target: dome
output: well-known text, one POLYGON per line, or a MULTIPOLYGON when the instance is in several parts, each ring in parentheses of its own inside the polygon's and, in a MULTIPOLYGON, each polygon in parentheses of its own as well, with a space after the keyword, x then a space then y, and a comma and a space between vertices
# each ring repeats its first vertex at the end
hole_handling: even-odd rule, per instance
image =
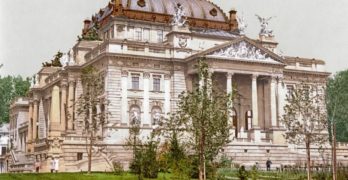
POLYGON ((131 19, 164 23, 171 23, 171 18, 175 12, 175 10, 178 6, 179 3, 184 10, 185 15, 188 19, 188 23, 190 27, 207 28, 213 29, 228 30, 233 31, 237 29, 238 25, 236 18, 236 11, 233 10, 229 12, 229 19, 222 10, 222 9, 213 3, 208 0, 114 0, 104 8, 99 10, 99 12, 92 16, 91 21, 86 19, 85 23, 85 27, 91 28, 95 22, 99 22, 102 25, 107 22, 107 20, 110 16, 115 17, 115 16, 124 17, 131 19))
POLYGON ((228 19, 222 10, 216 5, 209 1, 205 0, 122 0, 122 5, 124 9, 128 9, 132 10, 148 12, 154 13, 163 14, 173 15, 175 11, 175 7, 176 7, 178 3, 182 5, 186 16, 191 18, 211 20, 212 21, 217 21, 226 22, 228 19))

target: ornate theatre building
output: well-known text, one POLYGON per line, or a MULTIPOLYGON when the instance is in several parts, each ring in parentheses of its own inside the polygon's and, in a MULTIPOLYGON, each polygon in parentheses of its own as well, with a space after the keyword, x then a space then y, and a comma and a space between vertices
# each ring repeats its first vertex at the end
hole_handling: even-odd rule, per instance
MULTIPOLYGON (((13 104, 12 108, 21 116, 12 116, 10 136, 14 145, 8 156, 9 171, 32 171, 39 166, 41 172, 49 172, 52 158, 59 160, 59 172, 87 170, 86 140, 83 134, 83 119, 77 115, 74 102, 83 91, 80 77, 82 68, 91 65, 97 68, 104 79, 104 96, 109 102, 106 109, 110 114, 104 127, 104 139, 101 145, 105 148, 105 154, 110 161, 121 161, 126 168, 131 158, 130 152, 123 148, 128 134, 132 115, 137 114, 140 120, 143 136, 147 135, 157 123, 158 116, 162 116, 175 111, 177 107, 178 95, 184 91, 190 91, 199 81, 195 64, 204 56, 211 71, 214 75, 213 86, 228 93, 236 89, 233 105, 233 116, 231 117, 234 140, 225 147, 224 153, 234 160, 232 162, 249 165, 259 162, 262 166, 269 157, 275 166, 305 162, 305 151, 303 147, 287 144, 283 136, 285 129, 280 120, 286 100, 286 94, 293 90, 294 85, 302 81, 325 84, 330 73, 325 71, 325 62, 321 60, 284 56, 277 51, 277 44, 272 31, 267 26, 270 18, 258 17, 261 23, 259 37, 254 40, 244 35, 246 24, 243 18, 237 16, 237 11, 232 10, 226 14, 215 4, 207 0, 114 0, 89 19, 85 20, 82 35, 77 43, 60 59, 64 67, 46 66, 40 69, 31 88, 29 98, 13 104)), ((100 171, 111 170, 103 156, 96 154, 93 158, 93 170, 100 171)), ((322 157, 330 158, 330 151, 320 155, 317 150, 313 150, 313 163, 323 163, 322 157)), ((338 151, 338 159, 344 162, 344 158, 338 151)))

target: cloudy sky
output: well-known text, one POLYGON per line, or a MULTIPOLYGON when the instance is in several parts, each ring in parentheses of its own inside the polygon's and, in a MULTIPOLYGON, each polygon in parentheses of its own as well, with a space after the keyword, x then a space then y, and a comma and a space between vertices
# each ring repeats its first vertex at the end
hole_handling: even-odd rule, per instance
MULTIPOLYGON (((274 31, 276 39, 279 43, 279 49, 287 55, 312 58, 324 59, 327 63, 327 71, 334 72, 348 68, 348 23, 348 0, 291 0, 211 0, 218 5, 226 12, 233 8, 237 10, 239 15, 243 15, 248 23, 247 35, 252 38, 256 38, 259 30, 259 24, 255 14, 258 14, 265 17, 272 16, 277 16, 270 21, 270 26, 274 31)), ((108 0, 0 0, 0 61, 4 66, 0 71, 1 75, 11 74, 12 75, 20 74, 26 76, 30 76, 38 71, 42 62, 50 59, 58 50, 65 51, 72 47, 81 31, 82 26, 82 22, 85 18, 89 17, 107 4, 108 0)))

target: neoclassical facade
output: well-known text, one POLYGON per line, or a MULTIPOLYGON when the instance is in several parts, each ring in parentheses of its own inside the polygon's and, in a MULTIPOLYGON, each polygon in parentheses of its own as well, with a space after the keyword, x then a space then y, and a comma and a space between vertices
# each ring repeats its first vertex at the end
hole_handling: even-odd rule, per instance
MULTIPOLYGON (((330 73, 325 71, 325 62, 321 60, 280 55, 272 30, 267 28, 267 19, 260 17, 261 28, 259 37, 255 39, 244 36, 245 24, 243 18, 237 17, 237 11, 231 10, 227 15, 215 4, 207 0, 114 0, 89 19, 85 20, 81 38, 62 59, 63 67, 42 67, 36 76, 36 80, 31 89, 28 103, 27 130, 26 145, 19 147, 24 148, 28 158, 24 161, 40 162, 42 171, 48 171, 51 157, 59 159, 61 171, 79 171, 87 169, 86 143, 83 134, 83 119, 76 114, 75 101, 84 90, 80 79, 81 69, 90 65, 96 67, 104 78, 104 96, 109 102, 106 109, 109 114, 106 124, 103 128, 105 136, 101 145, 105 147, 108 159, 122 162, 126 168, 131 158, 130 153, 123 146, 128 135, 131 119, 135 114, 141 123, 142 136, 147 136, 157 122, 159 116, 164 116, 169 113, 174 113, 177 107, 178 95, 184 91, 191 91, 199 82, 195 66, 200 59, 204 58, 213 74, 213 88, 228 93, 235 89, 235 99, 233 103, 233 116, 231 117, 234 140, 223 150, 234 162, 249 165, 259 161, 262 165, 269 157, 275 166, 282 164, 293 164, 305 161, 304 147, 287 144, 282 134, 286 131, 280 120, 286 100, 286 94, 291 92, 295 85, 302 81, 318 84, 324 87, 330 73)), ((93 170, 103 171, 110 170, 103 157, 95 155, 93 159, 93 170)), ((329 156, 330 151, 323 155, 313 148, 314 163, 323 163, 322 156, 329 156)), ((343 162, 347 161, 340 154, 346 151, 346 146, 340 146, 339 159, 343 162)))

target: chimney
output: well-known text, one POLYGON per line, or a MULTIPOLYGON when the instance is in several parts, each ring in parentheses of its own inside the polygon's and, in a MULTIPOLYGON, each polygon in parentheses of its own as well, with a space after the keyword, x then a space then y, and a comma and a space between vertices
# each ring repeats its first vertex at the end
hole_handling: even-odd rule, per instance
POLYGON ((233 9, 229 11, 230 19, 230 23, 229 21, 230 25, 230 30, 233 31, 237 29, 238 28, 237 15, 237 11, 234 9, 233 9))
POLYGON ((85 22, 84 23, 83 34, 85 34, 88 30, 91 23, 91 20, 87 19, 83 21, 85 22))

